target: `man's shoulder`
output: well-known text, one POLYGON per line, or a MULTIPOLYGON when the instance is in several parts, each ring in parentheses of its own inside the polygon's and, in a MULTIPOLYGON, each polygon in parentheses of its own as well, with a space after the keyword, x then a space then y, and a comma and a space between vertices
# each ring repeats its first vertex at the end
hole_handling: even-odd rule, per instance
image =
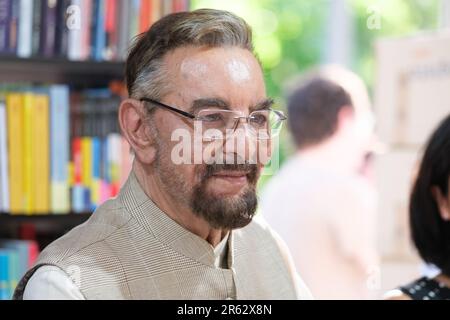
POLYGON ((64 235, 53 242, 43 250, 39 257, 39 261, 49 261, 55 263, 65 260, 76 254, 102 245, 103 242, 112 237, 120 230, 129 224, 131 216, 115 197, 100 205, 92 214, 86 222, 74 228, 64 235))

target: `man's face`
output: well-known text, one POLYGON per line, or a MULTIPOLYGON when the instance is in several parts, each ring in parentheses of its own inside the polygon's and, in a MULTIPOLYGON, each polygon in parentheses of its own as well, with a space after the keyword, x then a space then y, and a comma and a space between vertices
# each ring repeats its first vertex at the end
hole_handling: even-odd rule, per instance
MULTIPOLYGON (((157 109, 153 115, 158 145, 156 168, 162 185, 173 201, 179 204, 190 207, 193 212, 204 219, 214 228, 223 228, 230 229, 242 227, 249 223, 256 209, 257 202, 255 188, 263 165, 259 163, 253 164, 242 164, 242 160, 249 160, 262 146, 253 138, 241 135, 237 143, 246 143, 244 148, 230 148, 227 144, 227 136, 217 141, 200 143, 202 150, 214 146, 212 155, 222 154, 223 159, 233 159, 235 163, 218 164, 213 161, 206 164, 202 155, 202 163, 174 164, 172 150, 178 142, 171 139, 175 129, 185 129, 194 134, 194 121, 167 110, 157 109), (241 160, 240 165, 235 162, 241 160), (253 144, 256 148, 250 148, 253 144)), ((234 47, 226 48, 201 48, 185 47, 176 49, 164 58, 168 71, 168 78, 171 85, 170 94, 163 97, 161 102, 178 108, 196 115, 203 110, 212 110, 227 109, 240 112, 246 117, 250 112, 263 106, 267 100, 263 78, 259 63, 249 51, 234 47)), ((241 122, 238 126, 238 130, 244 130, 244 126, 241 122)), ((193 142, 191 152, 195 149, 193 142)))

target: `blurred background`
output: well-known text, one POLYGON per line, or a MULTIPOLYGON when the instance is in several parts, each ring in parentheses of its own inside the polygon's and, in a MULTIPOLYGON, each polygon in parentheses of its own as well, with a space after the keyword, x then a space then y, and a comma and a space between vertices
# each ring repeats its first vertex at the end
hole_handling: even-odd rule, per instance
MULTIPOLYGON (((207 7, 229 10, 244 18, 253 28, 255 49, 263 64, 268 94, 276 99, 280 108, 286 110, 286 87, 293 78, 313 67, 324 64, 338 64, 350 69, 363 79, 368 88, 376 118, 376 131, 384 150, 374 157, 374 184, 378 194, 376 234, 378 251, 381 261, 371 280, 376 282, 374 290, 380 294, 425 274, 433 275, 433 268, 422 264, 412 246, 408 228, 408 198, 414 175, 424 144, 434 128, 450 111, 450 97, 447 91, 450 86, 450 38, 448 33, 450 26, 450 0, 320 0, 314 1, 240 0, 192 0, 191 5, 192 9, 207 7), (405 75, 411 75, 412 80, 404 91, 401 84, 405 75)), ((296 151, 287 129, 282 131, 279 151, 280 167, 296 151)), ((261 192, 273 175, 267 174, 261 179, 259 187, 261 192)))

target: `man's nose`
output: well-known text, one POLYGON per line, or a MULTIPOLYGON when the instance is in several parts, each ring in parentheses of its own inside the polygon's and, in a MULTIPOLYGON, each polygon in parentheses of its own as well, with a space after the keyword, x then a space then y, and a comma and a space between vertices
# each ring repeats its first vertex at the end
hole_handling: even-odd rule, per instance
POLYGON ((233 130, 228 130, 228 131, 224 140, 224 148, 225 156, 228 157, 232 154, 236 154, 237 160, 243 163, 257 164, 257 140, 255 136, 251 133, 251 129, 244 119, 244 122, 240 121, 233 130))

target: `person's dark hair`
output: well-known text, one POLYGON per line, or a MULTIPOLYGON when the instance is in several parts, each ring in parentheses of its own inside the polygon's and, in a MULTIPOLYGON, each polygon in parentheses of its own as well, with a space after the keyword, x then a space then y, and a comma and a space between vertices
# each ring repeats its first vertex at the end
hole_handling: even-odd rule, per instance
POLYGON ((409 209, 410 213, 410 224, 412 239, 420 255, 424 261, 431 263, 438 267, 445 275, 450 275, 450 222, 445 220, 441 217, 437 203, 432 193, 432 187, 438 187, 444 195, 448 195, 449 189, 450 165, 450 114, 439 126, 433 134, 427 144, 416 180, 412 190, 409 209))
POLYGON ((250 26, 241 18, 230 12, 212 9, 200 9, 189 12, 182 12, 170 14, 155 22, 148 31, 137 36, 126 60, 126 82, 129 96, 138 99, 146 95, 158 101, 170 88, 166 78, 167 72, 163 60, 164 55, 170 51, 182 46, 211 47, 221 47, 234 46, 249 50, 253 53, 252 34, 250 26))
POLYGON ((295 90, 288 99, 288 123, 295 142, 298 148, 303 148, 320 143, 334 134, 337 128, 338 116, 340 110, 344 107, 351 107, 353 106, 351 97, 342 87, 333 81, 316 77, 295 90))

